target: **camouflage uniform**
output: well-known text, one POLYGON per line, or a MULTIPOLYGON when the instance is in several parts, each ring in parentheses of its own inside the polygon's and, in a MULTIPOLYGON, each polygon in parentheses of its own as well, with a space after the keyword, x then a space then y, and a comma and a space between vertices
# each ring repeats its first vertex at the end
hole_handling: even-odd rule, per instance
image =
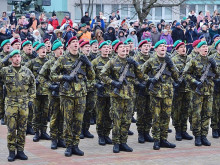
MULTIPOLYGON (((97 92, 97 96, 98 94, 96 105, 96 130, 99 137, 109 136, 111 129, 112 121, 109 115, 110 107, 110 99, 109 92, 110 94, 109 87, 111 86, 105 85, 102 83, 104 86, 104 92, 99 94, 98 90, 97 92), (101 94, 103 95, 100 95, 101 94)), ((100 56, 93 60, 92 62, 94 70, 96 74, 96 83, 101 83, 100 76, 101 71, 105 64, 109 61, 109 57, 104 57, 100 56)))
MULTIPOLYGON (((175 69, 175 67, 169 68, 167 65, 161 77, 154 85, 154 91, 150 91, 151 99, 151 106, 153 122, 152 127, 152 134, 155 141, 166 140, 168 136, 168 130, 171 112, 172 100, 173 94, 173 90, 172 85, 173 79, 176 81, 178 77, 178 73, 175 69)), ((161 66, 164 62, 164 58, 159 57, 155 54, 154 57, 149 59, 148 61, 143 64, 142 69, 142 73, 144 73, 146 82, 148 79, 148 75, 152 76, 152 77, 156 74, 158 69, 160 69, 161 66)))
MULTIPOLYGON (((111 99, 110 116, 113 121, 113 125, 112 136, 113 144, 122 144, 127 142, 128 132, 129 127, 130 127, 133 109, 134 89, 135 77, 138 76, 136 77, 142 80, 143 76, 140 70, 140 66, 137 67, 137 68, 132 65, 130 65, 129 70, 130 75, 127 75, 127 85, 123 84, 121 89, 119 91, 119 96, 117 95, 113 92, 110 93, 111 99)), ((120 77, 120 73, 126 65, 128 59, 124 59, 117 56, 109 61, 107 63, 103 68, 100 75, 102 80, 105 84, 110 85, 114 79, 115 80, 118 81, 119 77, 120 77)), ((113 91, 114 87, 113 89, 110 89, 113 91)))
POLYGON ((23 151, 24 149, 26 131, 28 114, 28 102, 33 100, 36 94, 35 83, 34 75, 32 73, 28 68, 21 66, 22 67, 18 70, 14 67, 10 65, 10 66, 2 68, 0 72, 0 76, 4 82, 5 88, 6 86, 7 95, 5 99, 5 112, 6 122, 8 129, 7 142, 8 140, 8 149, 11 151, 15 151, 17 147, 18 152, 19 151, 23 151))
POLYGON ((80 74, 78 74, 78 82, 74 82, 68 83, 68 86, 64 86, 65 82, 65 81, 62 80, 63 75, 68 75, 72 72, 73 68, 73 64, 78 60, 79 56, 80 55, 73 55, 69 52, 65 55, 58 58, 54 65, 51 69, 51 77, 52 81, 59 82, 60 82, 60 93, 61 109, 64 113, 64 136, 67 148, 68 147, 70 147, 74 145, 78 145, 79 143, 80 138, 79 138, 81 131, 86 102, 86 88, 85 77, 89 80, 93 80, 95 78, 95 74, 93 68, 89 68, 85 65, 81 65, 81 69, 85 74, 86 75, 80 74))
MULTIPOLYGON (((47 128, 47 124, 48 110, 49 109, 48 104, 49 104, 48 95, 49 92, 47 87, 44 86, 45 84, 38 83, 36 87, 37 91, 36 94, 36 98, 34 101, 34 105, 33 124, 33 128, 35 132, 40 132, 38 131, 45 132, 46 132, 47 128)), ((37 80, 37 77, 43 65, 47 62, 47 58, 41 58, 38 56, 37 58, 33 59, 25 64, 25 66, 29 68, 31 70, 37 80)), ((37 81, 39 82, 38 79, 37 81)))

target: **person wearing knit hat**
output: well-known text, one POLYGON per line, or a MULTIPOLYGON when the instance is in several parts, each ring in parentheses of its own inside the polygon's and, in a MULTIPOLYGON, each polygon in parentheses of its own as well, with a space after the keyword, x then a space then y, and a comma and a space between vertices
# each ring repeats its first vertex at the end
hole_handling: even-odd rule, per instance
POLYGON ((21 43, 20 39, 14 39, 11 43, 11 45, 14 51, 15 50, 20 50, 21 48, 21 43))

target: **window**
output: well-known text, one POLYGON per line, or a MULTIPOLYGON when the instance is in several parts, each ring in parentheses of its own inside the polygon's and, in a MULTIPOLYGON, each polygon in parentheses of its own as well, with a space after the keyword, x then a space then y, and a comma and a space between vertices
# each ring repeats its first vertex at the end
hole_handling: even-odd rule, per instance
POLYGON ((183 19, 181 18, 186 17, 186 5, 182 4, 184 5, 180 5, 180 19, 183 19))
POLYGON ((165 7, 165 14, 164 19, 167 20, 172 20, 172 7, 165 7))
POLYGON ((196 11, 195 10, 196 5, 188 5, 188 12, 191 12, 192 10, 196 11))
POLYGON ((147 17, 148 20, 152 20, 152 9, 151 9, 147 17))
MULTIPOLYGON (((90 12, 92 11, 92 5, 90 5, 90 7, 89 7, 89 11, 88 11, 88 4, 85 5, 85 11, 88 11, 89 12, 89 15, 91 17, 91 20, 93 18, 93 13, 90 12), (90 15, 90 14, 92 14, 90 15)), ((85 12, 84 13, 85 13, 85 12)))
POLYGON ((199 16, 199 12, 202 11, 203 15, 205 15, 205 5, 198 5, 198 14, 199 16))
POLYGON ((213 15, 214 11, 214 5, 207 5, 207 11, 211 12, 210 13, 210 15, 213 15))
POLYGON ((139 17, 138 16, 136 12, 134 7, 132 5, 130 8, 130 18, 131 20, 135 20, 139 17))
POLYGON ((162 7, 159 7, 155 8, 155 20, 161 20, 162 16, 162 7))
POLYGON ((104 10, 104 5, 100 4, 96 4, 96 15, 99 15, 99 12, 103 12, 104 10))
POLYGON ((115 13, 119 10, 119 5, 117 4, 113 4, 112 7, 112 12, 116 12, 115 13))
POLYGON ((75 7, 75 18, 76 20, 80 20, 82 16, 81 13, 80 5, 78 4, 76 4, 75 7))
POLYGON ((128 17, 128 5, 123 5, 122 3, 121 8, 121 19, 126 19, 124 18, 128 17))

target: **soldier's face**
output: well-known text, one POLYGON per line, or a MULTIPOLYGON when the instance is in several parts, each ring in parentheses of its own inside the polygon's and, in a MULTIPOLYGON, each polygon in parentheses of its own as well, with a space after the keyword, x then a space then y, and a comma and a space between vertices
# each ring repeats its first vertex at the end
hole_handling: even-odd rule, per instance
POLYGON ((149 55, 148 54, 150 50, 150 46, 151 48, 150 44, 146 44, 148 43, 144 44, 143 44, 141 48, 141 53, 145 55, 149 55))
POLYGON ((51 50, 51 42, 49 41, 48 40, 45 44, 48 52, 52 51, 51 50))
POLYGON ((79 45, 78 40, 72 40, 70 43, 69 48, 70 52, 71 50, 74 51, 78 51, 79 45))
POLYGON ((96 52, 97 50, 98 52, 98 43, 94 43, 93 45, 92 43, 92 51, 96 52))
POLYGON ((103 45, 105 46, 102 46, 101 50, 101 54, 103 57, 107 57, 109 53, 109 46, 107 45, 103 45))
POLYGON ((37 52, 40 58, 45 58, 46 56, 46 47, 44 46, 40 48, 37 52))
POLYGON ((124 45, 119 45, 117 51, 119 57, 122 58, 126 58, 126 49, 124 45))
POLYGON ((61 57, 59 56, 63 55, 63 47, 60 47, 58 48, 54 51, 55 55, 55 57, 61 57))
POLYGON ((83 46, 81 50, 82 50, 82 53, 88 56, 90 52, 90 46, 91 45, 87 44, 83 46))
POLYGON ((134 49, 134 45, 133 42, 129 42, 130 48, 130 50, 133 50, 134 49))
POLYGON ((12 61, 12 66, 19 67, 21 62, 21 58, 20 54, 17 54, 15 55, 11 58, 10 59, 11 63, 12 61))
POLYGON ((6 43, 3 47, 3 51, 6 53, 10 52, 10 45, 11 47, 10 43, 6 43))
POLYGON ((161 44, 154 50, 156 51, 158 56, 161 57, 165 57, 166 52, 167 48, 165 44, 161 44))
POLYGON ((129 55, 130 49, 130 45, 127 45, 125 46, 126 50, 126 54, 129 55))
POLYGON ((220 37, 216 37, 214 40, 214 44, 215 43, 219 40, 220 40, 220 37))
POLYGON ((185 45, 181 45, 177 50, 177 53, 180 55, 185 55, 186 53, 186 46, 185 45))
POLYGON ((201 56, 207 56, 208 52, 208 46, 207 45, 203 45, 199 48, 199 52, 201 56))
POLYGON ((32 45, 30 44, 28 44, 24 46, 23 49, 26 54, 32 54, 33 48, 32 50, 32 45))
POLYGON ((109 54, 112 53, 112 49, 113 50, 111 45, 109 45, 109 54))
POLYGON ((14 48, 12 49, 19 50, 21 49, 21 43, 17 42, 15 44, 14 43, 12 47, 14 48))

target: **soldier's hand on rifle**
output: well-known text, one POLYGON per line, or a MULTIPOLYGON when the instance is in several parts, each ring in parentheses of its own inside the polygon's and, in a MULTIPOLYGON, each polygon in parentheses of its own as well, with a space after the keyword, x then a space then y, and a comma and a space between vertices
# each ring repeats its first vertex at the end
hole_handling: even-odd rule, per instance
POLYGON ((158 81, 154 78, 149 78, 148 80, 148 84, 152 83, 153 84, 154 84, 158 81))
POLYGON ((5 64, 7 64, 10 57, 10 55, 8 55, 2 59, 2 63, 5 64))
POLYGON ((138 61, 137 63, 133 58, 128 57, 130 58, 127 58, 127 63, 131 65, 135 65, 133 66, 138 67, 139 63, 138 65, 138 61))
POLYGON ((51 85, 50 84, 49 89, 53 91, 57 91, 58 93, 59 89, 59 85, 55 84, 57 85, 51 85))
POLYGON ((93 66, 92 65, 88 58, 84 55, 82 55, 81 54, 80 59, 83 63, 89 67, 93 66))
POLYGON ((146 83, 144 82, 142 83, 137 84, 137 87, 140 89, 138 90, 143 90, 144 91, 146 87, 146 83))
POLYGON ((216 68, 216 62, 214 58, 210 58, 209 61, 211 65, 212 68, 216 68))
POLYGON ((168 67, 171 68, 174 66, 174 65, 171 59, 167 54, 164 59, 165 59, 165 63, 166 62, 168 67))
POLYGON ((98 90, 100 90, 104 89, 104 85, 99 83, 96 83, 95 86, 98 90))
POLYGON ((70 82, 74 81, 74 77, 67 75, 63 75, 62 80, 65 81, 70 82))
POLYGON ((122 83, 114 80, 110 83, 116 88, 119 89, 122 87, 122 83))
POLYGON ((196 80, 194 83, 197 87, 197 88, 201 88, 202 84, 201 82, 196 80))

